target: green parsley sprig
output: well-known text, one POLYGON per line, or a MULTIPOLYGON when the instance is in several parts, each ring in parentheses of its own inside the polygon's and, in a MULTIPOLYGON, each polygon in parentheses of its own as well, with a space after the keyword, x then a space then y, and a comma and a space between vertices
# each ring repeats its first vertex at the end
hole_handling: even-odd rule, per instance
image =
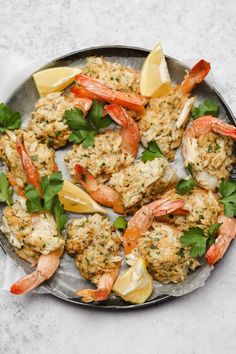
POLYGON ((44 176, 40 184, 40 188, 42 189, 43 193, 43 197, 40 196, 40 191, 30 184, 29 183, 25 189, 25 194, 27 198, 26 204, 28 213, 44 212, 48 211, 54 215, 59 233, 64 227, 67 220, 67 216, 64 212, 64 208, 60 202, 58 195, 58 192, 62 189, 63 185, 63 181, 61 172, 55 172, 48 176, 44 176))
POLYGON ((192 118, 195 119, 202 116, 209 114, 215 117, 217 117, 219 114, 220 109, 219 105, 215 102, 210 100, 206 100, 198 106, 193 108, 191 114, 192 118))
POLYGON ((21 124, 21 117, 20 113, 15 111, 9 106, 3 103, 0 103, 0 132, 4 133, 7 130, 14 130, 20 128, 21 124))
POLYGON ((212 224, 209 229, 207 233, 204 233, 204 231, 198 227, 193 227, 184 232, 182 236, 180 237, 181 243, 185 246, 191 247, 190 248, 190 255, 193 257, 200 257, 205 254, 207 248, 211 246, 211 245, 215 243, 215 238, 218 228, 223 224, 219 223, 216 223, 218 224, 212 224))
POLYGON ((179 195, 183 195, 188 193, 195 188, 196 184, 196 182, 192 178, 190 179, 180 179, 176 186, 176 191, 179 195))
POLYGON ((10 187, 9 182, 5 174, 3 173, 1 173, 0 176, 0 202, 5 202, 10 206, 13 202, 12 198, 13 192, 14 191, 9 188, 10 187))
POLYGON ((219 187, 219 191, 221 195, 220 204, 221 202, 224 206, 224 214, 229 217, 236 217, 236 181, 230 180, 226 180, 228 181, 222 181, 219 187))
POLYGON ((156 142, 154 141, 156 140, 151 140, 153 141, 148 142, 148 148, 143 151, 141 156, 141 160, 144 162, 148 161, 149 160, 153 160, 158 157, 162 157, 164 156, 160 148, 156 142))
POLYGON ((99 131, 101 129, 108 127, 114 121, 108 115, 103 118, 103 106, 98 102, 94 99, 92 107, 88 113, 85 119, 84 114, 80 109, 76 108, 69 110, 65 110, 64 117, 66 122, 69 128, 73 131, 69 137, 69 141, 78 144, 82 144, 83 147, 86 148, 93 145, 95 136, 99 131))
POLYGON ((126 229, 127 225, 127 220, 122 216, 118 216, 120 217, 117 217, 113 224, 114 226, 117 230, 122 231, 126 229))

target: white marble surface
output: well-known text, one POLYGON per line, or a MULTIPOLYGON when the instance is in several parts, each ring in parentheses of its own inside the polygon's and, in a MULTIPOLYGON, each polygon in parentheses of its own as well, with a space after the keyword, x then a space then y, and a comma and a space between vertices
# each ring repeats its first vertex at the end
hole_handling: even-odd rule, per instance
MULTIPOLYGON (((112 0, 64 0, 52 1, 20 0, 0 0, 0 49, 11 55, 22 55, 32 60, 41 59, 46 61, 71 51, 89 46, 107 44, 118 44, 135 45, 150 48, 158 41, 162 42, 166 53, 180 59, 204 57, 211 62, 218 88, 234 112, 236 112, 236 73, 235 58, 236 2, 232 0, 225 1, 215 0, 112 0)), ((49 296, 31 295, 24 297, 14 297, 6 293, 0 293, 0 353, 44 353, 71 353, 88 354, 125 353, 165 354, 236 353, 236 243, 234 243, 205 286, 188 296, 140 311, 113 313, 88 310, 64 303, 49 296)), ((0 252, 0 268, 2 254, 0 252)))

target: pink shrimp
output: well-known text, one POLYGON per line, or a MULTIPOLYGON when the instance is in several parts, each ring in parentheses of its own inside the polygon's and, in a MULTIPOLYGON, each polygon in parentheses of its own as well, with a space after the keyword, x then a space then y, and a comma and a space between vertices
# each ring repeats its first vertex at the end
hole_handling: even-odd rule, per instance
POLYGON ((192 91, 192 90, 197 84, 202 82, 207 75, 210 70, 210 64, 206 61, 202 59, 195 65, 193 67, 186 76, 184 80, 179 87, 179 91, 186 95, 187 94, 192 91))
POLYGON ((37 169, 33 163, 28 153, 24 144, 23 134, 18 138, 16 140, 16 147, 21 160, 22 165, 26 178, 27 182, 32 185, 41 192, 40 183, 40 177, 39 173, 37 169))
POLYGON ((152 224, 155 217, 159 217, 175 211, 179 214, 184 213, 182 214, 186 214, 186 210, 182 209, 185 203, 184 199, 178 198, 180 199, 170 200, 170 198, 162 198, 144 206, 139 210, 135 214, 129 221, 127 229, 125 230, 123 242, 125 251, 125 254, 129 254, 136 246, 137 242, 141 235, 149 229, 152 224))
POLYGON ((76 177, 77 181, 83 186, 93 199, 105 206, 109 207, 113 207, 113 208, 115 212, 123 214, 123 209, 121 199, 119 193, 114 190, 110 187, 102 184, 98 184, 98 183, 95 177, 91 174, 82 166, 78 164, 77 163, 75 167, 76 177))
POLYGON ((135 111, 141 114, 144 112, 144 106, 146 103, 146 99, 136 95, 118 91, 112 89, 108 86, 99 81, 100 80, 93 79, 83 74, 76 75, 76 81, 81 87, 82 85, 83 90, 72 89, 72 92, 76 94, 81 97, 85 97, 90 98, 101 100, 106 102, 110 102, 115 103, 127 108, 135 111))
POLYGON ((235 238, 236 234, 236 219, 227 217, 223 215, 222 215, 220 216, 219 217, 219 222, 222 222, 222 224, 218 231, 218 236, 215 243, 209 248, 205 256, 205 259, 209 265, 213 265, 214 264, 223 257, 223 256, 227 250, 232 240, 235 238))
POLYGON ((75 94, 73 98, 73 104, 76 105, 74 106, 79 108, 86 114, 88 112, 91 107, 93 103, 92 99, 85 97, 87 98, 81 97, 77 97, 75 94))
POLYGON ((114 283, 119 273, 119 269, 115 269, 115 270, 108 272, 104 273, 101 277, 98 283, 97 289, 87 289, 79 290, 75 293, 79 296, 82 297, 82 301, 86 302, 97 301, 103 301, 108 299, 112 289, 114 283))
POLYGON ((56 271, 60 263, 60 258, 63 252, 63 248, 60 248, 52 252, 47 255, 40 255, 37 265, 36 270, 30 274, 25 276, 19 280, 11 286, 10 291, 13 294, 25 294, 29 292, 37 287, 45 281, 52 277, 52 276, 56 271))
POLYGON ((138 145, 140 141, 140 135, 138 125, 128 113, 124 108, 114 103, 105 106, 105 111, 111 116, 114 121, 121 125, 122 129, 121 128, 122 143, 121 147, 123 151, 129 152, 132 156, 136 157, 138 150, 138 145))
POLYGON ((231 137, 234 140, 236 140, 236 127, 226 123, 220 119, 217 118, 210 115, 206 115, 199 118, 194 121, 189 128, 187 128, 184 134, 184 137, 197 138, 204 134, 211 132, 214 132, 222 135, 231 137))

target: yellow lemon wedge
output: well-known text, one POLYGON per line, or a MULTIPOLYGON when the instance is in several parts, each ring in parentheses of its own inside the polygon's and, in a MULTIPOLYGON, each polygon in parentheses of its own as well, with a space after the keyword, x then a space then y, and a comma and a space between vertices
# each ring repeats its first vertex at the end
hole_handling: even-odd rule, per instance
POLYGON ((75 213, 94 213, 96 212, 105 214, 108 213, 85 192, 80 188, 74 184, 66 180, 64 180, 63 186, 62 190, 58 193, 60 201, 64 205, 64 209, 67 211, 75 213))
POLYGON ((168 69, 167 65, 161 44, 157 44, 157 45, 149 54, 146 58, 143 64, 141 72, 140 83, 140 91, 142 96, 149 97, 160 97, 166 95, 171 92, 172 86, 168 69))
POLYGON ((141 257, 139 257, 134 265, 131 267, 123 274, 118 277, 113 287, 113 291, 114 291, 122 298, 126 301, 133 303, 139 304, 140 303, 144 303, 150 296, 153 290, 153 280, 150 274, 148 273, 145 260, 141 257))
POLYGON ((77 67, 57 67, 53 68, 49 68, 38 72, 32 75, 40 97, 42 97, 54 92, 59 92, 63 90, 68 86, 74 81, 75 76, 81 72, 81 69, 77 67))

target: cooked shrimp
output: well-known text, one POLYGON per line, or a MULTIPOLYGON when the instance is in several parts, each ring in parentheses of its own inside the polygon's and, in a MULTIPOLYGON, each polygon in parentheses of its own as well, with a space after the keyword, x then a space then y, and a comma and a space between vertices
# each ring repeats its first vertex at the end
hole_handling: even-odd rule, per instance
POLYGON ((76 291, 76 294, 83 297, 82 300, 87 302, 92 301, 99 301, 106 300, 109 296, 114 282, 119 272, 121 261, 120 253, 119 249, 121 241, 119 236, 114 227, 107 218, 98 214, 94 214, 94 215, 71 220, 67 228, 67 239, 66 244, 68 253, 75 256, 76 264, 82 276, 86 279, 97 285, 97 290, 89 289, 76 291))
POLYGON ((101 277, 98 283, 97 288, 98 289, 87 289, 79 290, 75 293, 79 296, 82 297, 82 301, 86 302, 97 301, 103 301, 108 299, 112 289, 114 283, 119 273, 119 269, 112 270, 114 271, 104 273, 101 277))
MULTIPOLYGON (((141 114, 144 112, 144 106, 146 102, 146 99, 140 97, 139 95, 129 94, 125 92, 117 91, 112 89, 108 86, 100 81, 89 77, 83 74, 78 74, 76 77, 76 81, 83 89, 82 97, 95 98, 107 102, 115 103, 127 108, 135 111, 141 114)), ((80 90, 72 89, 72 92, 76 94, 81 97, 79 91, 80 90)))
POLYGON ((214 191, 221 180, 228 178, 232 169, 235 159, 232 154, 233 148, 233 140, 236 140, 236 127, 232 126, 217 118, 210 116, 203 116, 203 117, 196 119, 186 131, 185 131, 183 139, 183 153, 185 161, 184 163, 187 168, 190 163, 192 168, 192 172, 198 183, 202 187, 214 191))
POLYGON ((140 139, 140 137, 138 125, 133 119, 126 111, 124 108, 114 103, 112 103, 106 106, 105 107, 105 111, 111 116, 113 120, 119 124, 122 127, 121 132, 122 140, 121 149, 129 153, 134 157, 136 157, 138 150, 138 146, 140 139))
POLYGON ((121 199, 119 193, 118 193, 110 187, 106 185, 102 184, 98 184, 98 183, 95 177, 91 174, 83 167, 81 165, 77 164, 75 167, 76 177, 75 177, 79 183, 83 186, 93 199, 105 206, 109 207, 113 207, 114 211, 118 213, 123 213, 123 209, 121 199))
POLYGON ((153 98, 149 100, 149 103, 142 118, 139 122, 139 126, 141 135, 141 141, 145 147, 151 140, 155 140, 160 147, 167 159, 172 160, 174 159, 175 151, 181 143, 184 130, 188 122, 191 110, 194 103, 194 97, 189 97, 190 93, 194 86, 202 81, 208 73, 210 69, 210 65, 206 61, 202 60, 194 66, 187 75, 181 85, 176 87, 170 95, 159 98, 153 98))
POLYGON ((13 294, 25 294, 31 291, 50 278, 51 278, 56 271, 60 263, 60 258, 63 253, 63 248, 60 248, 46 255, 41 255, 38 260, 37 266, 35 271, 30 274, 25 276, 19 280, 11 286, 10 291, 13 294))
POLYGON ((213 265, 214 264, 223 257, 223 256, 227 250, 232 240, 235 238, 236 234, 236 219, 227 217, 223 215, 221 215, 218 220, 218 222, 222 224, 218 231, 218 236, 216 240, 215 244, 211 245, 207 252, 205 256, 205 259, 209 265, 213 265))
POLYGON ((143 233, 149 229, 152 224, 155 217, 161 216, 169 213, 173 213, 176 209, 177 210, 181 209, 184 205, 184 200, 182 199, 171 200, 168 198, 160 199, 142 207, 141 209, 137 211, 133 217, 129 220, 127 229, 125 230, 123 242, 124 244, 125 253, 128 254, 136 247, 138 240, 143 233))

